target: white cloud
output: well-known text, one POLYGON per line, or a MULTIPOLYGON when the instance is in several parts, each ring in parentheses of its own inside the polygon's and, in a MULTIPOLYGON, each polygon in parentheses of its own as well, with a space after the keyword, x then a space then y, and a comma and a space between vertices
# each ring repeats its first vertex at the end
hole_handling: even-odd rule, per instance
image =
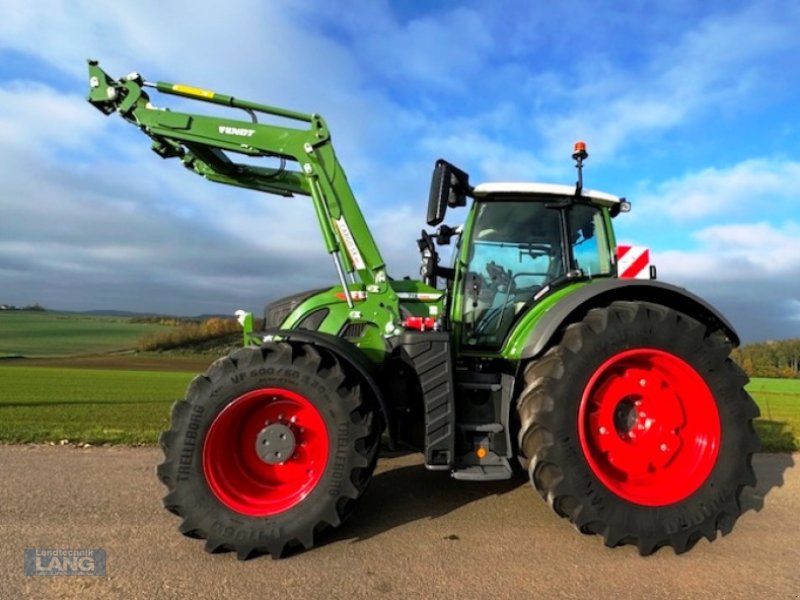
POLYGON ((455 132, 449 135, 436 135, 439 131, 421 140, 421 146, 433 154, 437 153, 464 168, 472 171, 473 184, 479 180, 502 181, 536 180, 553 170, 542 163, 533 153, 514 149, 478 131, 471 131, 456 127, 455 132))
POLYGON ((662 272, 668 272, 678 278, 695 280, 706 279, 717 281, 740 281, 771 279, 781 276, 788 286, 793 274, 800 272, 800 223, 791 221, 778 227, 765 222, 709 226, 693 234, 699 243, 695 250, 670 250, 657 253, 662 272))
POLYGON ((73 94, 65 94, 41 83, 31 82, 14 82, 9 85, 0 86, 0 137, 6 145, 23 151, 49 154, 52 148, 82 151, 90 148, 97 143, 98 134, 104 124, 97 118, 99 114, 92 110, 86 110, 88 106, 84 98, 73 94))
POLYGON ((800 180, 800 162, 778 158, 750 159, 729 167, 719 168, 710 167, 681 177, 665 181, 655 186, 652 193, 637 199, 637 214, 647 219, 657 214, 665 214, 678 221, 689 221, 714 217, 735 218, 750 215, 755 220, 765 213, 793 211, 797 201, 797 193, 793 182, 800 180))

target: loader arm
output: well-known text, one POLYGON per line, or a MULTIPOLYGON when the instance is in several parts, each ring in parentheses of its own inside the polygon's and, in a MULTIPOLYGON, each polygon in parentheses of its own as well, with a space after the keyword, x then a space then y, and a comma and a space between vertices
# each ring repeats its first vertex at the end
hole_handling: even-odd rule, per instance
POLYGON ((150 83, 135 73, 114 81, 95 61, 89 60, 90 103, 107 115, 117 112, 126 120, 136 125, 153 140, 152 149, 163 158, 179 158, 186 167, 212 181, 283 196, 304 195, 311 197, 328 253, 332 255, 348 304, 352 305, 346 274, 353 280, 355 274, 374 293, 389 293, 384 261, 354 196, 344 171, 335 154, 328 129, 322 117, 264 105, 193 87, 165 82, 150 83), (250 116, 250 121, 173 111, 152 106, 146 87, 162 93, 243 110, 250 116), (270 157, 282 159, 279 168, 260 167, 238 162, 233 158, 242 155, 249 157, 270 157), (301 126, 293 127, 258 122, 257 114, 298 122, 301 126), (297 171, 286 167, 287 163, 297 166, 297 171))

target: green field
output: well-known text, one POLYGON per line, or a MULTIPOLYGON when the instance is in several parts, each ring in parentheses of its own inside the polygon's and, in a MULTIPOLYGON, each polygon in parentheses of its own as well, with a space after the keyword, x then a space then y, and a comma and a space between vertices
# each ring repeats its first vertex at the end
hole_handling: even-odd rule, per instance
POLYGON ((29 357, 75 355, 104 353, 134 348, 138 339, 147 334, 170 329, 161 325, 137 323, 132 323, 129 318, 94 316, 69 313, 30 311, 0 311, 0 358, 7 356, 24 356, 29 357))
MULTIPOLYGON (((167 429, 171 403, 183 397, 186 387, 198 370, 177 372, 17 366, 18 364, 0 366, 0 442, 56 442, 65 439, 75 442, 104 443, 156 443, 159 432, 167 429)), ((800 380, 753 379, 748 388, 760 407, 762 415, 755 423, 766 451, 783 452, 800 450, 800 380)), ((188 369, 190 364, 162 359, 162 365, 188 369)), ((113 361, 122 366, 127 358, 113 361)))
POLYGON ((174 401, 182 398, 188 384, 196 373, 178 372, 129 371, 91 369, 3 366, 0 370, 0 442, 58 442, 65 439, 74 442, 102 443, 155 444, 160 432, 168 428, 170 407, 174 401))

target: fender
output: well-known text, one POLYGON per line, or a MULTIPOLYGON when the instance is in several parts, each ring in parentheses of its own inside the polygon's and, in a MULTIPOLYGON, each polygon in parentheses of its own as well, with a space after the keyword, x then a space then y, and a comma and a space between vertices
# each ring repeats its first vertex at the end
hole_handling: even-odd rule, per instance
POLYGON ((566 296, 541 317, 531 331, 521 353, 520 359, 535 358, 542 353, 562 326, 576 320, 592 308, 605 306, 616 300, 635 301, 645 301, 670 307, 680 311, 698 320, 713 329, 721 329, 735 347, 739 345, 740 339, 733 327, 725 317, 709 303, 681 287, 652 280, 620 279, 608 279, 589 284, 566 296))
POLYGON ((333 335, 317 331, 303 330, 285 330, 273 328, 258 332, 265 340, 277 337, 285 341, 306 343, 324 348, 337 356, 344 362, 353 367, 370 390, 377 401, 389 434, 389 447, 394 451, 396 442, 396 423, 386 398, 377 382, 379 378, 378 369, 356 346, 346 340, 333 335))

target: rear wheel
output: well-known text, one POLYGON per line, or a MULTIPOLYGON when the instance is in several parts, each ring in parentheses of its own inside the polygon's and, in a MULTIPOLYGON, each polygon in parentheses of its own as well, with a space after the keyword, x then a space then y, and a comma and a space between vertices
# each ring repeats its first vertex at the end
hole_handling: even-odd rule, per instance
POLYGON ((750 458, 760 446, 751 421, 759 411, 743 387, 747 379, 728 357, 731 345, 721 333, 711 332, 693 318, 663 306, 641 302, 617 302, 606 308, 591 310, 583 320, 567 327, 560 343, 524 370, 525 386, 518 403, 521 426, 519 437, 522 462, 527 466, 532 483, 558 514, 568 518, 583 532, 602 534, 607 545, 636 544, 643 556, 666 544, 683 553, 703 536, 712 541, 720 529, 726 534, 740 514, 739 495, 744 486, 756 484, 750 458))
POLYGON ((289 547, 313 547, 316 534, 330 526, 337 527, 349 513, 367 486, 377 459, 380 431, 371 399, 362 394, 358 381, 333 354, 307 344, 269 343, 260 348, 243 348, 214 363, 203 376, 196 377, 188 389, 186 401, 177 402, 173 409, 171 430, 162 434, 160 441, 166 458, 156 472, 169 491, 163 502, 167 509, 183 518, 179 530, 187 536, 206 539, 207 551, 234 550, 242 560, 263 552, 279 558, 289 547))

